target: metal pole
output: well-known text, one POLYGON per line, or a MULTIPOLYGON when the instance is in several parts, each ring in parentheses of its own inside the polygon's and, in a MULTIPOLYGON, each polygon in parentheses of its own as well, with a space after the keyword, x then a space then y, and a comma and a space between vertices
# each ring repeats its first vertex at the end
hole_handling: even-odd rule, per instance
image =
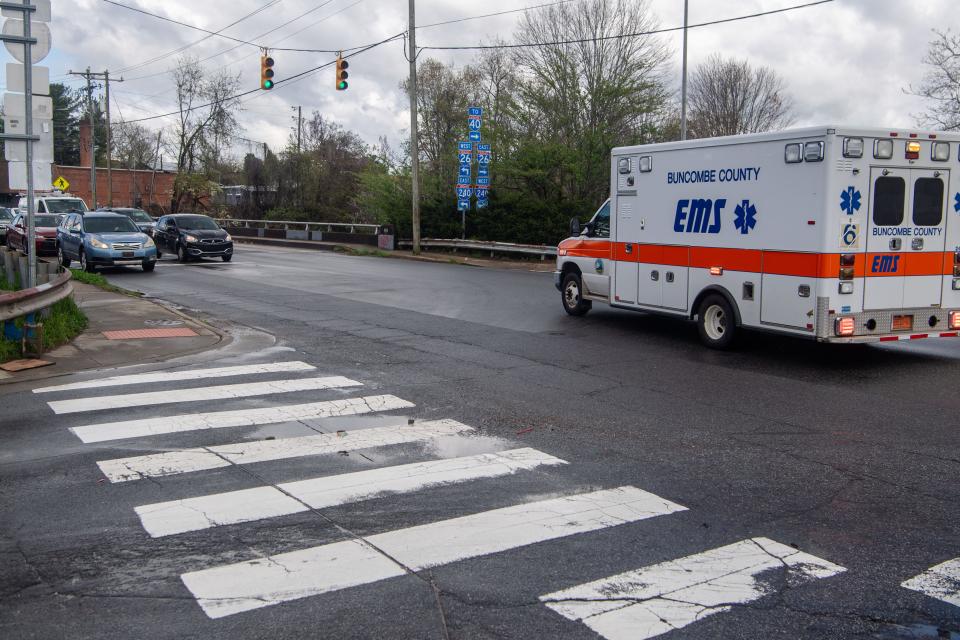
POLYGON ((681 140, 687 140, 687 50, 688 0, 684 0, 684 17, 683 40, 682 67, 682 95, 681 118, 681 140))
MULTIPOLYGON (((24 42, 24 72, 25 116, 25 133, 28 138, 25 143, 27 194, 27 246, 29 247, 28 258, 27 288, 37 287, 37 261, 35 215, 35 191, 33 165, 33 141, 29 138, 33 136, 32 91, 32 45, 28 42, 24 42)), ((31 25, 32 11, 23 11, 24 35, 26 39, 32 38, 32 29, 31 25)), ((23 5, 31 5, 30 0, 23 0, 23 5)))
POLYGON ((108 191, 107 202, 108 206, 113 207, 112 164, 111 158, 112 144, 110 110, 110 82, 109 71, 105 70, 104 74, 105 82, 106 120, 106 150, 108 191))
POLYGON ((297 130, 297 149, 298 155, 301 151, 301 139, 302 117, 302 106, 298 106, 297 109, 298 113, 297 130))
POLYGON ((96 210, 97 206, 96 171, 96 166, 95 155, 96 151, 94 110, 92 97, 91 74, 89 66, 86 71, 88 98, 88 106, 90 130, 90 161, 91 165, 90 169, 91 173, 90 177, 91 185, 91 208, 96 210))
POLYGON ((157 142, 154 160, 152 169, 150 190, 151 204, 157 203, 155 191, 155 178, 157 167, 157 161, 160 157, 161 168, 162 170, 162 158, 159 154, 159 150, 161 143, 162 130, 158 130, 157 142))
POLYGON ((420 205, 419 182, 419 150, 417 100, 417 77, 416 60, 417 54, 415 32, 415 0, 409 0, 409 58, 410 68, 409 89, 411 120, 411 158, 412 180, 412 250, 414 255, 420 255, 420 205))

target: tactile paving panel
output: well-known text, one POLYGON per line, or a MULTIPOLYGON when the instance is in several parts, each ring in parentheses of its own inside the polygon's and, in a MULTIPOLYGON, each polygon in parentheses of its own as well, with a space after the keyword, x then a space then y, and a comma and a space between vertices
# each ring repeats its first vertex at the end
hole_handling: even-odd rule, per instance
POLYGON ((185 327, 174 328, 140 329, 105 331, 101 333, 109 340, 143 339, 158 338, 183 337, 190 337, 199 335, 194 330, 185 327))

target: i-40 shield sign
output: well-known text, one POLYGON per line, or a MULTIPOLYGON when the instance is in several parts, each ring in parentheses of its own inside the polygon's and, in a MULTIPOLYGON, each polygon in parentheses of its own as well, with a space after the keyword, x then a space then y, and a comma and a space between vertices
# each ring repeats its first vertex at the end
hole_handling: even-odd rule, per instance
POLYGON ((468 116, 468 128, 472 131, 480 130, 481 126, 481 117, 468 116))

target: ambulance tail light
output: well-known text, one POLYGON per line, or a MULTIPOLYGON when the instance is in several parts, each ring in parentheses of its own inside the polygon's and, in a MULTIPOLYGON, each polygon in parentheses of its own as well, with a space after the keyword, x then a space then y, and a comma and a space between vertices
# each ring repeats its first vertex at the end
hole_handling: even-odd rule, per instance
POLYGON ((855 322, 853 317, 841 317, 836 319, 835 331, 838 336, 845 337, 852 336, 855 331, 855 322))
POLYGON ((921 147, 920 143, 915 141, 910 141, 906 143, 906 149, 905 158, 914 160, 919 158, 919 155, 921 147))
POLYGON ((950 329, 955 330, 960 330, 960 311, 953 311, 949 313, 948 320, 948 325, 950 329))

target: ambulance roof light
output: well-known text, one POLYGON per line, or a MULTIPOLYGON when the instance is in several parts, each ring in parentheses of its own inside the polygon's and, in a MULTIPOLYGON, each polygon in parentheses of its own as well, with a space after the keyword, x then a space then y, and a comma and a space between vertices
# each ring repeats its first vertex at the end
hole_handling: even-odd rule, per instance
POLYGON ((950 154, 950 147, 949 143, 943 142, 935 142, 932 144, 931 155, 932 160, 944 162, 949 160, 950 154))
POLYGON ((863 138, 844 138, 843 143, 843 156, 847 158, 859 158, 863 156, 864 143, 863 138))
POLYGON ((824 142, 820 141, 815 142, 806 142, 804 145, 804 160, 807 162, 815 162, 822 161, 824 157, 824 142))
POLYGON ((889 139, 877 139, 874 143, 874 158, 879 159, 888 159, 892 158, 893 152, 893 140, 889 139))
POLYGON ((785 162, 789 164, 794 163, 798 163, 802 162, 801 143, 790 143, 785 146, 785 152, 784 156, 785 162))

